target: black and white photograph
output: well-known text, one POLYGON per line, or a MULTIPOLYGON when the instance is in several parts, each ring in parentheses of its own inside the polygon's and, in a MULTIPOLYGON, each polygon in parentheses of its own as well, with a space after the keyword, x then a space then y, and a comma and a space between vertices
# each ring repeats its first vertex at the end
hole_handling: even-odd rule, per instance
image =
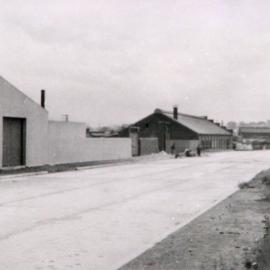
POLYGON ((0 270, 247 270, 270 270, 270 0, 72 0, 0 0, 0 270))

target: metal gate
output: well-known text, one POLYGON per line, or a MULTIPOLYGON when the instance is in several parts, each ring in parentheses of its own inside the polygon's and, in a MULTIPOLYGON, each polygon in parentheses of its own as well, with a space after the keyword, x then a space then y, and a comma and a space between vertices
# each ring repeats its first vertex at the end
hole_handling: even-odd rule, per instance
POLYGON ((9 167, 25 165, 25 119, 21 118, 16 118, 4 117, 3 120, 3 167, 9 167))

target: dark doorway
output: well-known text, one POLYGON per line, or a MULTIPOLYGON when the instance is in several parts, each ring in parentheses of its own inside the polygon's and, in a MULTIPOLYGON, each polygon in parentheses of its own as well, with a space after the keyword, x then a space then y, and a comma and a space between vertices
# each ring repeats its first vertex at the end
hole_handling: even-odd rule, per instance
POLYGON ((139 133, 138 135, 139 130, 138 127, 134 126, 132 127, 130 127, 129 131, 129 135, 131 139, 132 147, 132 156, 138 156, 140 155, 139 138, 139 133))
POLYGON ((4 117, 3 120, 3 167, 11 167, 25 165, 25 124, 26 120, 22 118, 18 118, 4 117))

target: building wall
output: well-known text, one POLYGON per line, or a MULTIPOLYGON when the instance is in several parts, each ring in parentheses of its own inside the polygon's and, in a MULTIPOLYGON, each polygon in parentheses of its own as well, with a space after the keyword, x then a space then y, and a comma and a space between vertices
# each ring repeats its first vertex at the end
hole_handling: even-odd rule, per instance
POLYGON ((255 133, 257 132, 251 133, 246 133, 242 132, 244 133, 239 133, 239 136, 243 138, 244 139, 268 139, 269 141, 270 137, 270 133, 255 133))
POLYGON ((224 135, 200 135, 199 141, 202 148, 202 149, 206 150, 208 149, 221 150, 232 149, 232 136, 224 135))
POLYGON ((3 139, 3 117, 7 117, 26 118, 26 166, 36 166, 46 164, 48 156, 47 157, 48 142, 47 138, 48 120, 48 112, 30 99, 1 77, 0 78, 0 167, 2 167, 3 139))
POLYGON ((50 139, 57 138, 57 140, 71 139, 81 139, 86 137, 86 125, 85 123, 75 122, 55 121, 49 120, 48 127, 49 135, 50 139))
POLYGON ((7 117, 22 118, 26 120, 25 166, 36 166, 48 164, 75 163, 80 162, 104 160, 123 159, 131 157, 131 142, 130 138, 124 138, 98 139, 86 138, 86 128, 85 124, 81 123, 66 122, 48 121, 48 112, 43 108, 26 96, 0 76, 0 168, 2 167, 3 161, 3 118, 7 117))
MULTIPOLYGON (((159 151, 166 150, 166 140, 195 140, 199 138, 196 133, 181 125, 176 123, 172 120, 168 118, 161 114, 155 113, 145 118, 133 125, 139 127, 139 138, 149 138, 154 137, 158 138, 159 151)), ((129 133, 125 130, 121 133, 126 135, 129 133)))
POLYGON ((158 139, 156 138, 140 138, 139 141, 140 155, 146 155, 154 153, 158 153, 159 152, 158 143, 158 139))
POLYGON ((198 140, 168 140, 166 146, 166 152, 174 154, 183 152, 187 149, 189 149, 193 151, 197 151, 196 150, 198 146, 199 142, 198 140), (174 145, 174 151, 172 151, 172 145, 174 145))
POLYGON ((85 124, 79 123, 49 121, 49 158, 48 160, 49 164, 60 164, 73 163, 108 160, 127 159, 131 157, 131 138, 86 138, 86 128, 85 124))

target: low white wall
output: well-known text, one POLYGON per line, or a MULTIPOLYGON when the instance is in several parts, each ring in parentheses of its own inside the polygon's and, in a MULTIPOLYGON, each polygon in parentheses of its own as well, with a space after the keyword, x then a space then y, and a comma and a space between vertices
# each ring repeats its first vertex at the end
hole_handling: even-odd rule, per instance
POLYGON ((63 122, 49 121, 49 128, 49 165, 58 164, 73 163, 93 161, 126 159, 131 157, 131 138, 86 138, 85 131, 85 125, 81 123, 63 122))
POLYGON ((49 146, 49 162, 51 165, 56 164, 72 163, 94 161, 111 160, 122 159, 126 159, 131 157, 131 140, 128 138, 86 138, 82 139, 74 139, 72 140, 68 139, 56 140, 50 141, 49 146))
POLYGON ((74 122, 57 121, 49 120, 48 126, 49 136, 51 140, 55 139, 59 140, 66 139, 70 139, 70 140, 75 138, 77 139, 81 139, 86 137, 86 123, 74 122))

